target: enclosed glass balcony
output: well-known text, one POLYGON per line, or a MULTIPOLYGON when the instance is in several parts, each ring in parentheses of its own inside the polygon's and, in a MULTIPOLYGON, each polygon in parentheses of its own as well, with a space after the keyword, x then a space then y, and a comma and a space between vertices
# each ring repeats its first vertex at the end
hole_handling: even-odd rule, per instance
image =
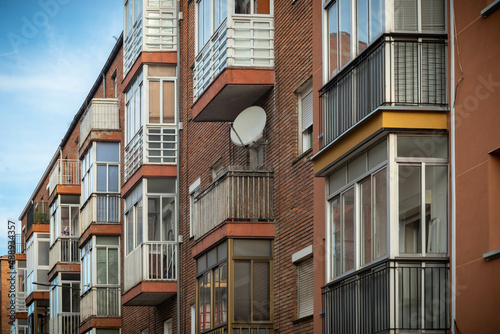
POLYGON ((86 139, 93 130, 120 130, 119 117, 119 110, 120 100, 112 98, 100 99, 94 98, 91 102, 81 119, 80 130, 80 146, 84 143, 86 139))

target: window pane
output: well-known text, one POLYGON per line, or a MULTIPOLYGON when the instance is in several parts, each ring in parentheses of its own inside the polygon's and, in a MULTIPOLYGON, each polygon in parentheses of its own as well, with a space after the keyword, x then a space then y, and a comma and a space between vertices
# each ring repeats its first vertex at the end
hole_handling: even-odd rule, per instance
POLYGON ((360 197, 361 209, 360 216, 361 238, 361 265, 368 263, 372 260, 372 230, 371 193, 372 195, 371 186, 371 178, 369 178, 360 183, 360 197))
POLYGON ((163 123, 175 123, 175 83, 172 81, 164 81, 163 84, 163 123))
POLYGON ((38 246, 38 265, 49 265, 49 242, 42 241, 44 242, 39 241, 38 246))
POLYGON ((96 244, 99 245, 119 245, 119 238, 116 236, 105 236, 99 235, 101 236, 96 236, 96 244))
POLYGON ((271 240, 260 240, 238 239, 234 239, 234 256, 241 256, 264 257, 268 257, 272 256, 271 244, 271 240))
POLYGON ((234 300, 235 307, 234 308, 234 321, 250 321, 250 310, 251 298, 250 293, 251 289, 250 284, 251 271, 250 273, 251 263, 249 262, 245 262, 235 261, 234 278, 234 285, 235 283, 234 291, 235 295, 234 300))
POLYGON ((251 1, 249 0, 235 0, 235 13, 238 14, 250 14, 251 12, 251 1))
POLYGON ((365 173, 366 173, 367 169, 367 163, 366 154, 362 154, 362 155, 358 157, 352 161, 348 163, 347 167, 348 175, 348 182, 351 182, 359 177, 365 173))
POLYGON ((358 54, 365 50, 368 44, 368 0, 358 0, 358 14, 357 12, 358 17, 357 21, 358 27, 358 54))
POLYGON ((399 247, 400 253, 420 253, 421 251, 421 192, 421 170, 420 166, 411 166, 399 165, 399 247))
POLYGON ((332 277, 339 276, 342 272, 342 266, 341 257, 342 247, 341 242, 342 238, 341 231, 341 222, 340 203, 340 199, 341 198, 337 197, 331 201, 331 207, 330 217, 331 221, 331 229, 332 237, 331 235, 332 267, 332 277))
POLYGON ((79 208, 77 207, 71 207, 71 222, 70 235, 74 236, 75 235, 79 235, 79 208))
POLYGON ((199 307, 200 330, 203 330, 211 328, 211 320, 210 322, 211 312, 210 308, 211 300, 211 290, 210 286, 211 278, 211 273, 209 272, 203 275, 199 280, 199 298, 200 302, 199 307))
POLYGON ((136 210, 136 247, 143 243, 143 210, 142 199, 138 202, 136 210))
POLYGON ((417 31, 417 0, 394 0, 394 11, 395 29, 398 30, 413 31, 417 31))
POLYGON ((351 0, 339 0, 339 37, 340 60, 340 69, 344 66, 350 61, 352 57, 351 44, 352 28, 351 26, 352 22, 351 13, 351 0))
POLYGON ((370 170, 379 165, 387 160, 387 141, 385 140, 375 146, 368 151, 368 158, 369 170, 370 170))
POLYGON ((109 249, 108 252, 109 259, 108 275, 109 277, 108 284, 118 284, 118 250, 116 249, 109 249))
POLYGON ((331 79, 337 73, 338 63, 337 65, 338 59, 337 53, 338 37, 338 33, 337 10, 337 3, 334 3, 328 10, 328 16, 329 32, 328 30, 329 38, 328 44, 329 60, 329 78, 331 79))
POLYGON ((72 285, 73 289, 71 289, 72 301, 72 312, 79 312, 80 308, 79 307, 80 304, 79 291, 80 284, 76 282, 74 283, 72 283, 72 285))
MULTIPOLYGON (((71 291, 72 289, 65 287, 61 287, 62 297, 62 312, 71 312, 71 291)), ((62 286, 70 286, 70 284, 68 283, 63 282, 62 286)))
POLYGON ((106 249, 99 248, 98 247, 96 257, 97 255, 97 284, 107 284, 106 262, 106 249))
POLYGON ((397 141, 397 153, 398 157, 426 157, 441 158, 445 159, 448 158, 448 141, 446 136, 398 136, 397 141))
POLYGON ((148 241, 160 241, 161 236, 160 233, 160 198, 149 198, 148 201, 148 241))
POLYGON ((65 206, 61 207, 61 229, 60 231, 62 236, 69 236, 70 220, 69 222, 70 216, 70 208, 68 207, 63 207, 65 206))
POLYGON ((254 13, 257 14, 270 14, 270 0, 254 0, 254 13))
POLYGON ((107 166, 105 165, 98 165, 97 168, 97 191, 107 192, 107 166))
POLYGON ((175 66, 171 66, 165 65, 167 66, 161 65, 148 65, 148 74, 149 76, 170 77, 175 77, 176 75, 176 68, 175 66))
POLYGON ((114 165, 110 165, 109 168, 109 178, 108 191, 111 192, 118 192, 119 176, 118 170, 118 166, 114 165))
POLYGON ((254 262, 253 271, 254 269, 253 278, 253 321, 266 321, 270 320, 270 264, 267 262, 254 262))
POLYGON ((214 273, 215 281, 215 289, 214 293, 215 299, 215 310, 214 319, 215 325, 221 324, 227 322, 227 313, 228 309, 227 300, 227 292, 228 294, 227 285, 227 264, 223 264, 219 266, 221 267, 215 269, 214 273))
POLYGON ((163 232, 162 241, 174 241, 175 239, 174 229, 175 207, 175 198, 162 197, 162 228, 163 232))
POLYGON ((447 253, 447 237, 448 233, 447 226, 448 200, 448 171, 447 166, 426 166, 425 176, 426 180, 425 196, 426 218, 426 251, 430 253, 447 253))
POLYGON ((125 216, 127 232, 127 254, 131 252, 134 248, 133 246, 134 244, 134 233, 133 214, 133 210, 130 210, 125 216))
POLYGON ((374 245, 373 250, 374 252, 373 259, 379 258, 387 253, 387 171, 384 169, 373 176, 373 199, 374 203, 373 212, 373 231, 374 245))
POLYGON ((160 82, 156 81, 150 81, 149 84, 149 122, 152 123, 160 123, 160 82))
POLYGON ((171 193, 176 193, 176 179, 148 179, 147 182, 147 188, 148 186, 147 192, 150 193, 166 194, 171 193))
POLYGON ((99 142, 95 145, 97 145, 96 156, 96 161, 103 162, 119 162, 119 143, 107 142, 99 142))
POLYGON ((384 30, 383 26, 384 18, 384 13, 383 6, 384 0, 369 0, 369 37, 371 42, 381 34, 384 30))
POLYGON ((344 234, 343 241, 344 271, 348 271, 354 268, 354 242, 355 238, 354 221, 354 187, 342 195, 343 202, 343 206, 344 234))

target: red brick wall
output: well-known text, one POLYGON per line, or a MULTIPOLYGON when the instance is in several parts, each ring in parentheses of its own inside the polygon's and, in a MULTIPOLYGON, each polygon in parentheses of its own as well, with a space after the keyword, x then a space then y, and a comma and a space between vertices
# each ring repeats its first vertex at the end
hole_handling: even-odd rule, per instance
POLYGON ((7 256, 0 258, 0 278, 1 282, 0 289, 0 304, 1 310, 0 325, 1 333, 10 333, 10 323, 9 325, 10 317, 10 300, 9 296, 10 286, 10 273, 9 262, 7 256))

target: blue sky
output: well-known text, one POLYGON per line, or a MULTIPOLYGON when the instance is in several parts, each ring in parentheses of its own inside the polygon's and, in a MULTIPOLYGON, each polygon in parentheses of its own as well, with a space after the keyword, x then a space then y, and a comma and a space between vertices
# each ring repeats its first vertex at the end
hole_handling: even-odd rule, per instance
POLYGON ((56 150, 69 125, 97 77, 116 41, 113 36, 118 37, 123 29, 123 0, 0 0, 0 222, 0 255, 7 254, 7 219, 17 220, 56 150))

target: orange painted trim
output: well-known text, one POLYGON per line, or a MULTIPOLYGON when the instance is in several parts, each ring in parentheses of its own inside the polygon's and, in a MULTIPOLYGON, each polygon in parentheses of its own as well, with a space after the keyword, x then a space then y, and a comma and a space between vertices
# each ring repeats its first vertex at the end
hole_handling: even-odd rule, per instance
POLYGON ((56 190, 58 194, 69 195, 80 195, 81 193, 81 186, 79 185, 57 185, 57 190, 56 190))
POLYGON ((121 194, 122 197, 125 197, 130 190, 143 178, 177 178, 177 165, 152 165, 144 164, 136 171, 122 187, 121 194))
POLYGON ((83 334, 84 333, 89 330, 93 328, 109 328, 107 329, 116 328, 121 328, 121 318, 117 317, 113 318, 91 317, 93 318, 88 318, 84 323, 80 325, 79 333, 83 334))
POLYGON ((26 305, 29 306, 32 302, 40 300, 46 300, 48 301, 50 297, 50 295, 49 291, 34 291, 27 296, 26 301, 26 305))
POLYGON ((27 312, 17 312, 16 315, 16 319, 27 319, 27 312))
POLYGON ((142 52, 138 57, 122 82, 122 86, 124 91, 128 90, 130 83, 134 77, 142 67, 143 64, 164 64, 177 65, 177 51, 169 51, 167 52, 142 52))
POLYGON ((92 130, 83 143, 80 144, 79 151, 81 157, 85 151, 86 152, 90 144, 94 141, 102 141, 117 142, 121 142, 122 136, 121 130, 92 130))
POLYGON ((270 86, 274 86, 275 80, 275 74, 274 69, 259 69, 251 68, 247 69, 233 68, 226 68, 209 86, 201 96, 195 102, 192 107, 192 111, 193 119, 197 118, 202 112, 227 85, 251 85, 270 86))
POLYGON ((153 294, 177 294, 177 282, 167 281, 163 282, 159 282, 143 281, 138 284, 132 288, 122 296, 122 304, 124 305, 131 301, 137 297, 144 293, 153 294))
POLYGON ((91 223, 85 231, 80 237, 78 243, 80 249, 90 238, 93 235, 118 236, 121 235, 121 223, 111 224, 101 224, 91 223))
POLYGON ((31 237, 33 233, 50 233, 50 225, 48 224, 33 224, 32 226, 27 232, 25 240, 27 240, 31 237))
POLYGON ((26 261, 26 253, 16 253, 15 256, 15 260, 18 261, 26 261))
POLYGON ((72 263, 60 263, 58 262, 49 272, 48 277, 49 275, 49 281, 52 281, 59 272, 68 272, 72 273, 76 272, 79 273, 80 271, 80 264, 72 263))
POLYGON ((240 222, 236 223, 232 222, 226 222, 210 232, 201 239, 196 242, 196 243, 192 248, 192 256, 194 259, 224 239, 233 238, 264 239, 273 239, 275 236, 275 223, 250 223, 240 222))

